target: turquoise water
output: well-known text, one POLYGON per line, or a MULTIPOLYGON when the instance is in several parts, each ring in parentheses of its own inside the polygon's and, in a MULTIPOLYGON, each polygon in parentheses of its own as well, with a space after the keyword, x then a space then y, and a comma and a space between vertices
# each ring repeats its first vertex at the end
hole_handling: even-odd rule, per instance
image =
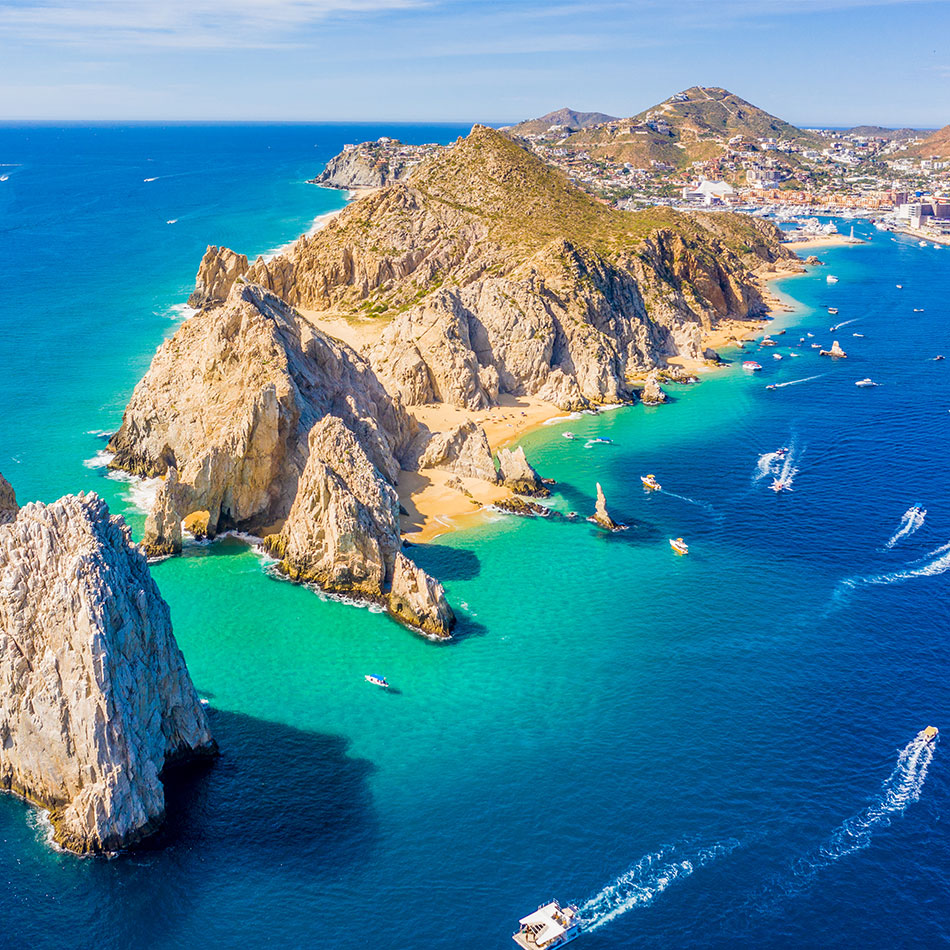
MULTIPOLYGON (((530 458, 558 483, 557 508, 590 512, 597 480, 628 531, 606 537, 587 524, 500 517, 413 550, 413 557, 443 581, 462 618, 456 641, 440 646, 412 636, 382 615, 336 603, 268 576, 256 554, 238 539, 224 539, 154 567, 196 685, 208 699, 222 759, 169 790, 169 828, 155 849, 106 863, 52 853, 31 808, 0 797, 0 853, 5 885, 3 944, 130 946, 506 947, 518 918, 552 896, 578 901, 590 926, 577 947, 936 946, 950 942, 950 843, 941 822, 950 801, 944 749, 905 748, 928 722, 947 727, 950 504, 944 468, 950 405, 947 365, 928 358, 949 348, 949 252, 877 234, 869 245, 822 252, 830 266, 780 284, 800 305, 776 321, 784 355, 806 331, 827 346, 829 323, 858 320, 836 333, 850 358, 834 365, 806 346, 797 360, 749 350, 765 367, 752 377, 735 365, 693 387, 675 387, 672 405, 623 409, 543 428, 523 439, 530 458), (760 472, 778 446, 789 446, 793 491, 775 496, 760 472), (923 525, 886 547, 914 503, 928 509, 923 525), (366 686, 365 672, 383 672, 397 689, 388 694, 366 686), (563 440, 564 429, 614 439, 610 445, 563 440), (665 491, 646 495, 638 475, 655 471, 665 491), (682 534, 691 555, 675 558, 666 540, 682 534), (853 381, 870 374, 881 386, 858 390, 853 381)), ((326 127, 0 130, 0 161, 23 161, 0 188, 6 303, 0 340, 0 468, 25 499, 93 487, 140 526, 126 486, 83 464, 104 447, 95 430, 110 430, 185 294, 205 243, 224 243, 251 254, 281 245, 342 199, 303 183, 341 144, 388 132, 412 141, 448 140, 460 130, 326 127)))

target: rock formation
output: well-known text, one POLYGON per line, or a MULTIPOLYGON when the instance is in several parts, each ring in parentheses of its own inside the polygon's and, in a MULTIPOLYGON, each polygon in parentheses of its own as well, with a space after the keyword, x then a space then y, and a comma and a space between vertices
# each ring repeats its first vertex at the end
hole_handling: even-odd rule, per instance
POLYGON ((425 633, 430 636, 443 638, 448 636, 455 622, 455 616, 447 602, 442 585, 417 566, 399 551, 396 556, 392 586, 388 604, 388 611, 400 621, 425 633))
POLYGON ((846 352, 840 347, 839 342, 835 339, 830 350, 819 350, 819 356, 828 356, 836 358, 846 358, 847 356, 846 352))
POLYGON ((0 527, 0 786, 49 809, 56 841, 70 851, 100 853, 129 847, 155 831, 165 816, 161 774, 166 765, 216 750, 204 713, 172 633, 169 611, 121 517, 110 517, 107 506, 95 495, 79 494, 48 505, 32 503, 21 508, 15 520, 0 527))
POLYGON ((201 261, 196 279, 196 288, 188 299, 188 306, 201 309, 220 304, 226 300, 231 288, 239 277, 248 270, 248 260, 245 255, 236 253, 227 248, 210 245, 201 261))
POLYGON ((418 469, 442 468, 464 477, 478 478, 494 483, 498 478, 485 429, 470 420, 451 430, 434 434, 427 443, 418 461, 418 469))
POLYGON ((609 514, 607 510, 605 497, 600 483, 597 483, 597 497, 595 510, 595 514, 587 519, 591 522, 608 531, 615 531, 622 530, 625 526, 614 521, 609 514))
POLYGON ((523 447, 519 447, 513 451, 506 448, 500 449, 498 453, 499 471, 499 481, 506 487, 517 494, 543 497, 550 494, 537 472, 528 462, 523 447))
POLYGON ((14 489, 6 479, 0 473, 0 525, 15 520, 18 510, 14 489))
POLYGON ((652 406, 661 404, 667 401, 667 395, 660 386, 658 372, 653 370, 647 377, 643 388, 640 394, 640 399, 643 404, 652 406))
POLYGON ((384 142, 368 142, 350 147, 330 159, 323 171, 310 182, 330 188, 348 189, 365 188, 378 188, 406 178, 415 168, 417 163, 401 158, 399 154, 401 143, 396 140, 388 140, 384 142))

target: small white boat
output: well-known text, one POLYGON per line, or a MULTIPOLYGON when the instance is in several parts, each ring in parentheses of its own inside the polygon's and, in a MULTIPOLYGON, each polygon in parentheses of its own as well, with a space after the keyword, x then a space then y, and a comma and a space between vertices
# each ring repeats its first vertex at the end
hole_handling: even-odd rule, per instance
POLYGON ((774 353, 772 358, 776 360, 780 360, 784 359, 782 355, 778 353, 774 353))
POLYGON ((814 337, 814 334, 810 332, 807 332, 807 337, 812 338, 814 337))
POLYGON ((914 308, 913 311, 914 313, 924 312, 924 308, 914 308))
POLYGON ((577 906, 572 904, 562 907, 556 900, 540 906, 538 910, 519 921, 519 929, 512 938, 517 945, 525 950, 550 950, 561 947, 574 940, 581 932, 577 906))
POLYGON ((838 277, 833 275, 828 274, 826 278, 827 283, 832 284, 838 282, 838 277))
POLYGON ((674 552, 679 555, 684 555, 688 554, 689 550, 688 546, 682 538, 678 538, 674 539, 670 539, 669 543, 674 552))
POLYGON ((837 315, 839 312, 839 308, 835 307, 828 307, 827 310, 830 315, 837 315))
POLYGON ((578 438, 575 433, 571 431, 567 431, 562 434, 565 439, 571 440, 575 440, 578 438))
POLYGON ((927 247, 927 242, 925 241, 919 241, 917 246, 923 247, 927 247))
POLYGON ((903 289, 903 285, 901 284, 897 284, 896 287, 898 289, 903 289))
POLYGON ((787 355, 791 358, 797 358, 801 356, 801 353, 791 352, 787 355))
POLYGON ((775 346, 778 344, 774 340, 767 336, 760 341, 760 345, 765 346, 775 346))
POLYGON ((600 437, 596 437, 589 440, 588 444, 612 444, 612 440, 610 438, 600 437))
POLYGON ((878 384, 874 382, 871 378, 865 378, 856 382, 855 385, 862 388, 868 388, 877 386, 878 384))
POLYGON ((814 349, 821 349, 821 345, 813 343, 809 346, 814 349))
POLYGON ((784 491, 792 491, 790 485, 780 478, 774 478, 770 487, 776 494, 784 491))
POLYGON ((661 486, 658 482, 653 474, 649 474, 644 476, 640 476, 642 484, 646 490, 656 491, 661 489, 661 486))
POLYGON ((752 361, 744 361, 742 364, 742 368, 747 371, 758 371, 762 369, 762 366, 758 362, 752 361))
POLYGON ((386 678, 378 675, 369 674, 364 676, 364 679, 371 684, 384 688, 389 688, 390 686, 386 678))
POLYGON ((864 338, 864 334, 856 332, 855 332, 851 335, 855 338, 864 338))

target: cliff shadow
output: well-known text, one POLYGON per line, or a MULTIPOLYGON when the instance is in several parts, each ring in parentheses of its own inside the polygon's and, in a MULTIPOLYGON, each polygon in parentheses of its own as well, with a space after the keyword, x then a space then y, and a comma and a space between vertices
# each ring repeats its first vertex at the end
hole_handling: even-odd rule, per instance
POLYGON ((331 876, 367 858, 377 831, 368 779, 374 768, 370 761, 347 756, 348 741, 342 737, 307 731, 234 712, 209 709, 210 726, 222 753, 218 758, 170 768, 164 778, 167 820, 161 832, 149 841, 144 850, 162 853, 155 860, 174 859, 181 850, 200 853, 202 861, 231 860, 238 851, 252 860, 291 868, 305 862, 310 874, 331 876))
POLYGON ((418 544, 406 543, 407 554, 416 563, 431 575, 442 581, 453 580, 469 580, 478 576, 481 570, 481 564, 478 557, 472 550, 431 543, 418 544))

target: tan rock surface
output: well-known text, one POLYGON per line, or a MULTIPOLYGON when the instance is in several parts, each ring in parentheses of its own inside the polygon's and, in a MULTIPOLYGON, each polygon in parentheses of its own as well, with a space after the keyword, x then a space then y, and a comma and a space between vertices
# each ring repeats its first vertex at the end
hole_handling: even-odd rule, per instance
POLYGON ((213 739, 173 633, 168 609, 121 517, 110 517, 106 504, 96 496, 79 494, 48 505, 32 503, 21 508, 15 521, 0 527, 0 785, 50 809, 57 842, 77 852, 106 852, 128 847, 156 830, 164 818, 164 795, 160 775, 167 763, 215 751, 213 739))
POLYGON ((16 518, 18 510, 15 491, 8 481, 0 473, 0 525, 10 522, 16 518))
POLYGON ((400 552, 396 558, 392 588, 388 608, 391 614, 403 622, 431 636, 443 638, 448 636, 455 622, 455 616, 447 602, 442 585, 430 576, 400 552))

